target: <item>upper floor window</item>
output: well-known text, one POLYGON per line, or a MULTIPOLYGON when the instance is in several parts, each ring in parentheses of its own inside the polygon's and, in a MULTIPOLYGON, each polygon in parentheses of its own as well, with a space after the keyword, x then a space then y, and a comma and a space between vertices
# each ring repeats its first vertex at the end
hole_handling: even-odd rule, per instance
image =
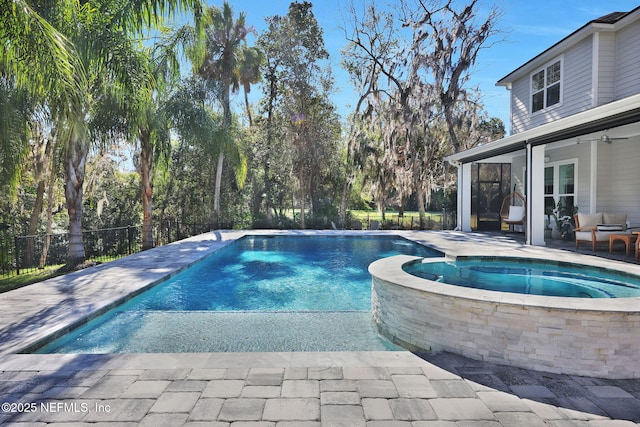
POLYGON ((561 61, 557 60, 531 75, 531 99, 532 113, 542 110, 556 104, 560 103, 561 87, 561 61))

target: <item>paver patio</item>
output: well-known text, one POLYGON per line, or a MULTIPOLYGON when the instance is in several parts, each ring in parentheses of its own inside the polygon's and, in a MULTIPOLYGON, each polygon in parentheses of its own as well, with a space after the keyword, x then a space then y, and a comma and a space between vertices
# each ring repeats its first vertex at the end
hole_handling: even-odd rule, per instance
MULTIPOLYGON (((36 345, 51 333, 60 333, 88 316, 118 303, 132 293, 141 291, 245 233, 236 231, 211 233, 0 295, 0 423, 15 425, 83 425, 97 423, 125 425, 300 426, 468 426, 561 426, 622 427, 640 424, 640 379, 613 380, 545 373, 481 362, 446 353, 414 354, 407 352, 117 354, 113 355, 55 355, 15 354, 24 348, 36 345)), ((491 239, 479 234, 418 232, 393 232, 446 250, 465 251, 536 256, 552 249, 528 247, 506 237, 491 239)), ((585 260, 583 254, 557 253, 565 259, 585 260)), ((590 262, 599 266, 613 261, 593 258, 590 262)), ((640 268, 630 264, 631 271, 640 268)))

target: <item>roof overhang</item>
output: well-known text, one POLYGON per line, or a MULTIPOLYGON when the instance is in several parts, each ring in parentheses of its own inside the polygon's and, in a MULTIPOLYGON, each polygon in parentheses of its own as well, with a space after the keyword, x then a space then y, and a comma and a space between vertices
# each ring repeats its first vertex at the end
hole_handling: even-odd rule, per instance
POLYGON ((466 163, 484 160, 489 158, 514 152, 522 149, 529 144, 533 146, 541 145, 576 137, 633 123, 640 122, 640 94, 638 94, 575 114, 516 134, 458 153, 445 157, 445 160, 452 164, 466 163))

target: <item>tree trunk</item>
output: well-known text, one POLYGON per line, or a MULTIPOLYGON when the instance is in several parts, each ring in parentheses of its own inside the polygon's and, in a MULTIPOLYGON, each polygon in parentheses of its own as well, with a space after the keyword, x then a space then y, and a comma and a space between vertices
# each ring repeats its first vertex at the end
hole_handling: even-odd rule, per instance
POLYGON ((454 121, 452 109, 454 107, 445 105, 445 118, 450 139, 453 148, 455 153, 458 153, 460 150, 460 144, 455 131, 456 127, 454 121))
POLYGON ((42 213, 44 196, 45 186, 44 178, 38 181, 36 197, 34 204, 34 207, 29 220, 28 231, 28 235, 26 243, 25 255, 23 261, 23 267, 32 267, 34 263, 34 255, 35 241, 40 215, 42 213))
POLYGON ((339 220, 340 224, 344 224, 346 217, 346 208, 348 196, 351 186, 350 187, 348 176, 345 179, 343 186, 340 206, 339 213, 339 220))
POLYGON ((49 183, 47 191, 47 210, 46 231, 45 240, 39 264, 41 268, 45 266, 47 261, 49 246, 50 248, 53 219, 54 192, 54 188, 56 179, 56 167, 55 160, 53 160, 51 171, 49 178, 49 183))
POLYGON ((44 196, 48 170, 47 164, 51 155, 51 148, 52 144, 50 140, 46 138, 42 131, 42 126, 34 123, 33 130, 33 136, 34 142, 32 146, 32 150, 34 163, 34 179, 37 184, 36 197, 31 215, 29 220, 27 244, 23 261, 25 267, 32 267, 34 263, 35 236, 37 231, 40 216, 43 209, 44 196))
POLYGON ((385 221, 386 219, 385 215, 386 207, 384 202, 381 197, 380 196, 376 202, 378 212, 381 216, 382 221, 385 221))
POLYGON ((76 136, 72 136, 72 140, 67 149, 65 164, 65 174, 66 178, 65 191, 66 206, 69 218, 69 243, 67 257, 67 264, 73 266, 85 261, 85 255, 82 232, 83 200, 83 187, 85 175, 85 169, 88 151, 86 144, 76 136))
POLYGON ((222 171, 224 160, 224 153, 225 152, 221 151, 218 158, 216 170, 215 190, 214 199, 214 217, 215 223, 217 228, 220 228, 220 198, 222 175, 222 171))
POLYGON ((424 196, 425 192, 421 185, 418 187, 417 193, 417 197, 419 216, 419 223, 420 221, 419 227, 421 230, 425 230, 426 217, 425 204, 425 200, 424 196))
POLYGON ((270 93, 268 101, 267 122, 267 139, 265 148, 263 165, 264 173, 264 188, 266 196, 265 205, 267 225, 271 228, 273 225, 273 220, 272 209, 273 205, 272 200, 272 192, 270 176, 270 154, 273 138, 273 115, 274 105, 277 95, 277 87, 275 77, 273 73, 270 73, 269 77, 270 85, 270 93))
POLYGON ((142 236, 142 250, 152 249, 154 245, 153 236, 153 228, 152 213, 153 207, 152 203, 153 187, 152 177, 153 169, 153 149, 150 140, 150 134, 141 132, 140 137, 141 148, 140 161, 140 172, 142 188, 142 201, 143 213, 142 236))
POLYGON ((265 205, 267 225, 272 228, 273 224, 273 215, 272 211, 273 211, 272 207, 273 205, 271 201, 271 187, 269 175, 270 171, 269 161, 265 159, 264 166, 264 179, 265 201, 265 205))
POLYGON ((308 177, 308 185, 307 192, 309 196, 309 203, 308 207, 310 218, 315 218, 315 210, 319 204, 316 198, 316 193, 314 190, 314 174, 311 172, 308 177))
POLYGON ((301 228, 304 229, 306 228, 305 219, 305 192, 304 177, 304 173, 303 168, 300 168, 299 176, 300 184, 300 193, 301 197, 300 201, 301 213, 300 211, 301 221, 301 228))
POLYGON ((253 127, 253 123, 252 118, 250 106, 248 98, 248 91, 246 87, 245 86, 244 93, 245 107, 246 109, 249 123, 249 127, 251 128, 253 127))
POLYGON ((231 121, 230 98, 230 84, 224 84, 223 95, 223 121, 222 125, 225 139, 222 144, 218 158, 216 170, 215 190, 214 195, 214 220, 217 228, 220 228, 220 199, 222 176, 222 170, 224 162, 224 154, 226 141, 228 137, 228 132, 231 121))

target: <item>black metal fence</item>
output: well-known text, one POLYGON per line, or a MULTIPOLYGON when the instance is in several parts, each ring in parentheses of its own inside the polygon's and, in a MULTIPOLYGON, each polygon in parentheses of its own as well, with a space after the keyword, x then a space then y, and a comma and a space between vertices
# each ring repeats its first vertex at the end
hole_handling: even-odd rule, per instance
MULTIPOLYGON (((440 212, 427 212, 422 225, 418 216, 412 215, 387 214, 383 221, 380 214, 373 213, 356 217, 348 214, 343 223, 339 217, 323 216, 305 216, 305 229, 330 229, 335 228, 343 230, 451 230, 456 227, 457 216, 456 211, 446 211, 440 212)), ((251 228, 258 229, 270 228, 281 229, 300 229, 300 214, 296 212, 293 219, 289 217, 276 219, 270 224, 264 219, 254 221, 251 228)))
POLYGON ((154 241, 155 245, 159 246, 163 245, 192 236, 200 234, 219 228, 212 224, 201 224, 183 223, 176 221, 162 221, 154 230, 154 241))
POLYGON ((360 221, 363 227, 370 229, 377 226, 381 229, 416 230, 450 230, 456 227, 456 211, 444 211, 438 214, 428 213, 425 216, 424 223, 420 225, 420 218, 414 215, 387 215, 384 221, 377 216, 367 216, 366 220, 360 221))
MULTIPOLYGON (((28 236, 13 236, 7 231, 0 231, 0 277, 7 277, 53 266, 63 266, 66 261, 68 246, 68 233, 28 236)), ((84 231, 83 238, 86 260, 96 262, 105 262, 142 251, 142 229, 139 225, 84 231)), ((408 216, 403 217, 395 215, 383 221, 378 221, 372 217, 342 225, 325 217, 316 223, 309 221, 308 228, 331 228, 335 225, 343 229, 420 229, 419 218, 408 216)), ((160 222, 153 230, 155 246, 160 246, 218 228, 213 224, 191 224, 166 220, 160 222)), ((455 226, 455 212, 443 212, 442 215, 427 216, 426 223, 421 228, 446 230, 455 226)))
MULTIPOLYGON (((0 277, 6 277, 30 272, 47 267, 64 265, 67 257, 68 243, 68 233, 52 234, 44 234, 29 236, 11 236, 8 232, 0 233, 0 277)), ((132 254, 142 250, 142 228, 138 226, 126 226, 122 227, 86 231, 82 232, 86 261, 105 262, 132 254)), ((212 229, 211 224, 185 224, 174 221, 163 221, 154 228, 154 243, 158 246, 208 231, 212 229)))

